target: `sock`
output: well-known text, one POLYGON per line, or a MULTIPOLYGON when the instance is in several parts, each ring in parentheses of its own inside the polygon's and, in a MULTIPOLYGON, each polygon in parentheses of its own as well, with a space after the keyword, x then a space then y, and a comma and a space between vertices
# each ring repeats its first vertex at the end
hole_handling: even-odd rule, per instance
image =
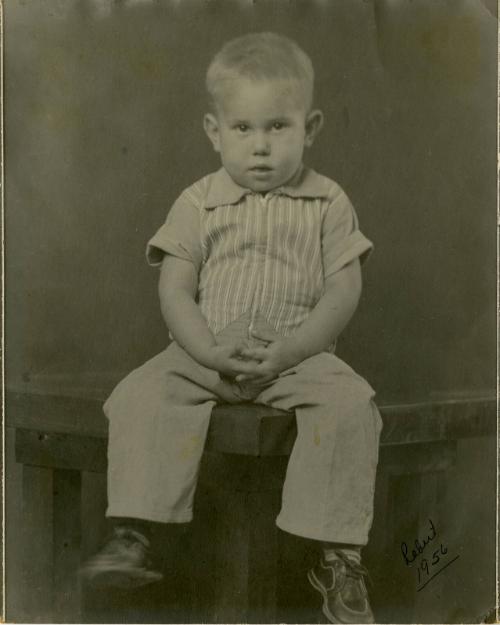
POLYGON ((356 546, 354 545, 344 546, 340 543, 339 546, 333 546, 333 543, 323 547, 323 554, 325 561, 330 562, 334 561, 335 559, 339 559, 338 552, 340 551, 344 554, 350 559, 360 564, 361 560, 361 547, 356 546))
POLYGON ((130 518, 124 517, 113 517, 109 519, 113 529, 120 527, 126 528, 137 532, 143 536, 150 542, 151 538, 152 531, 151 524, 147 521, 139 519, 130 518))

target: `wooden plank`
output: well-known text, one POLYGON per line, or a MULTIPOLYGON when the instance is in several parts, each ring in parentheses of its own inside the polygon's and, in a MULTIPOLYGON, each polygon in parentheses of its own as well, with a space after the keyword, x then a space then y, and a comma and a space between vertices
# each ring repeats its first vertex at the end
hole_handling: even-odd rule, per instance
POLYGON ((262 425, 260 431, 259 449, 262 456, 277 456, 290 455, 294 445, 297 433, 295 414, 284 413, 278 420, 276 417, 267 417, 262 420, 262 425))
POLYGON ((69 623, 81 622, 80 605, 80 589, 77 575, 80 564, 81 540, 81 475, 79 471, 71 470, 55 470, 53 481, 53 519, 54 601, 54 622, 69 623))
MULTIPOLYGON (((381 411, 384 423, 381 440, 382 445, 392 445, 446 439, 496 435, 496 401, 494 397, 489 397, 382 406, 381 411)), ((225 453, 234 452, 251 455, 287 455, 291 451, 295 434, 294 416, 262 406, 245 404, 234 406, 217 406, 214 411, 206 448, 225 453), (244 427, 245 436, 241 435, 244 427)), ((42 432, 72 433, 78 435, 102 438, 107 437, 107 422, 102 412, 102 401, 92 398, 80 398, 7 392, 6 403, 7 424, 14 427, 34 430, 42 432)))
MULTIPOLYGON (((258 405, 248 404, 233 406, 218 406, 214 409, 206 445, 207 450, 220 453, 230 453, 255 456, 289 453, 283 449, 282 441, 287 430, 295 430, 295 419, 294 414, 258 405), (275 445, 264 436, 264 440, 267 444, 267 453, 262 449, 263 431, 277 431, 277 436, 274 437, 275 445)), ((295 431, 292 437, 295 438, 295 431)))
POLYGON ((386 406, 381 409, 384 425, 381 437, 381 443, 386 445, 393 444, 409 444, 407 443, 496 435, 496 399, 479 399, 433 402, 392 406, 386 406))
POLYGON ((85 436, 77 436, 65 433, 46 432, 33 430, 18 429, 16 433, 16 460, 24 464, 65 469, 71 469, 95 472, 105 472, 107 465, 107 444, 105 439, 85 436))
MULTIPOLYGON (((411 444, 471 437, 490 436, 496 434, 496 403, 491 400, 476 399, 468 401, 448 401, 407 405, 388 406, 381 408, 384 425, 381 437, 381 446, 411 444)), ((217 406, 213 414, 206 449, 222 453, 237 453, 257 456, 290 455, 296 436, 296 424, 294 414, 252 405, 217 406)))
MULTIPOLYGON (((230 414, 229 407, 217 407, 213 419, 213 427, 206 449, 229 452, 234 438, 231 433, 242 419, 250 422, 253 430, 249 437, 250 441, 246 449, 239 434, 237 450, 233 455, 284 457, 291 451, 295 434, 294 417, 288 413, 266 415, 265 409, 259 407, 235 406, 230 414), (256 419, 252 415, 252 410, 256 410, 256 419), (228 430, 224 426, 232 421, 228 430)), ((19 428, 16 435, 16 460, 25 464, 62 468, 71 468, 93 472, 104 472, 107 466, 106 453, 107 444, 105 438, 47 431, 43 429, 30 430, 19 428)), ((428 447, 430 459, 433 442, 445 441, 457 437, 467 436, 494 435, 496 428, 493 407, 488 405, 488 409, 476 406, 480 413, 473 414, 464 406, 465 416, 458 417, 454 414, 445 415, 445 420, 440 422, 440 417, 430 415, 427 423, 418 424, 401 418, 401 424, 382 439, 382 458, 401 456, 401 465, 411 466, 410 457, 411 449, 415 444, 424 442, 428 447), (383 448, 394 449, 388 457, 383 448), (420 431, 418 435, 410 429, 405 433, 407 427, 420 431), (464 426, 467 419, 471 420, 469 426, 464 426), (396 428, 400 434, 394 434, 396 428), (401 451, 394 451, 399 447, 401 451)), ((241 479, 244 465, 237 465, 239 473, 230 474, 231 479, 241 479)), ((254 481, 259 476, 253 475, 254 481)))
POLYGON ((27 466, 23 466, 23 526, 22 531, 23 591, 22 595, 23 601, 22 609, 24 622, 52 622, 53 594, 53 528, 52 499, 53 475, 51 469, 27 466))
POLYGON ((107 437, 107 421, 102 412, 102 401, 83 397, 66 397, 54 394, 50 395, 31 394, 8 391, 6 395, 5 410, 7 425, 19 428, 31 429, 47 432, 70 433, 100 437, 107 437))
POLYGON ((389 446, 382 447, 380 450, 380 459, 379 466, 383 467, 384 473, 392 475, 400 475, 423 474, 438 471, 443 471, 451 468, 455 465, 456 459, 456 451, 457 445, 456 441, 432 441, 424 443, 413 443, 405 445, 389 446))

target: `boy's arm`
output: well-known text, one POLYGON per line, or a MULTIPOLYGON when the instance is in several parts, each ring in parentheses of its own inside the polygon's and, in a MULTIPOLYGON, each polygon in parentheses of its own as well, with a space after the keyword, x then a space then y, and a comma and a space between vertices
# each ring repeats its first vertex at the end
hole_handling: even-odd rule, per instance
POLYGON ((295 343, 295 351, 300 362, 306 358, 326 350, 335 341, 351 319, 358 305, 362 287, 361 269, 359 259, 356 259, 337 272, 325 279, 325 292, 309 316, 303 323, 292 338, 295 343))
POLYGON ((362 283, 359 259, 356 259, 337 272, 326 278, 325 283, 325 291, 313 310, 294 335, 282 339, 274 340, 264 335, 255 336, 264 340, 270 340, 269 346, 244 350, 244 357, 260 360, 261 364, 256 367, 257 374, 242 374, 237 377, 237 381, 253 380, 257 383, 270 381, 275 378, 283 371, 296 365, 306 359, 327 349, 335 340, 347 324, 356 310, 361 292, 362 283))
POLYGON ((234 377, 239 374, 248 374, 254 371, 256 365, 239 360, 245 347, 245 343, 222 346, 218 345, 203 316, 196 302, 196 297, 198 289, 198 277, 193 262, 166 254, 162 263, 159 284, 159 295, 162 314, 171 333, 175 340, 192 357, 199 363, 207 367, 218 371, 228 376, 234 377))

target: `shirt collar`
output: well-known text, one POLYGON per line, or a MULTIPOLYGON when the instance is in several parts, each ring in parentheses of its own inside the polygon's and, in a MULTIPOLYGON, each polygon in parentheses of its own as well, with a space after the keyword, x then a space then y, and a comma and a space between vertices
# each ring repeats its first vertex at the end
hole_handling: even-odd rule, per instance
MULTIPOLYGON (((311 169, 302 166, 289 183, 271 191, 271 194, 282 195, 297 198, 328 198, 329 188, 328 180, 311 169)), ((204 206, 207 210, 212 210, 218 206, 235 204, 239 202, 245 195, 254 193, 250 190, 239 185, 234 181, 222 166, 213 176, 205 199, 204 206)))

